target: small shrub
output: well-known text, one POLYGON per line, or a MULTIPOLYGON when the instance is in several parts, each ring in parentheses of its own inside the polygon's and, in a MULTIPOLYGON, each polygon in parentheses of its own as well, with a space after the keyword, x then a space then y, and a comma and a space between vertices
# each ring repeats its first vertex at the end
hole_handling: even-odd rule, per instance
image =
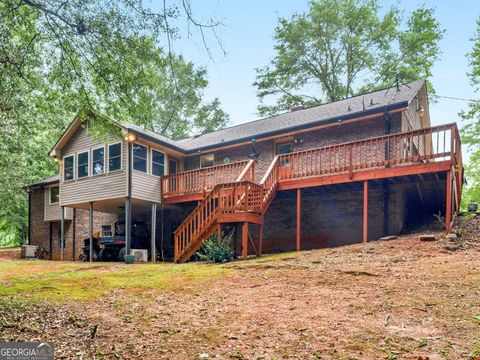
POLYGON ((215 233, 207 239, 198 253, 198 257, 202 260, 212 263, 222 263, 230 261, 234 259, 235 252, 232 246, 232 236, 227 236, 223 237, 219 243, 217 240, 217 234, 215 233))

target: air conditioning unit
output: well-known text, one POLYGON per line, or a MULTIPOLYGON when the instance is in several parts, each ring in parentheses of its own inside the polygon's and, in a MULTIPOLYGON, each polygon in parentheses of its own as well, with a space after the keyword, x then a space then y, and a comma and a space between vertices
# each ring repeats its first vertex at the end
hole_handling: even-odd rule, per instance
POLYGON ((21 250, 21 258, 26 259, 31 258, 35 258, 37 249, 38 249, 38 246, 32 245, 22 245, 21 250))
POLYGON ((144 249, 131 249, 131 254, 135 256, 135 261, 138 262, 148 262, 148 250, 144 249))

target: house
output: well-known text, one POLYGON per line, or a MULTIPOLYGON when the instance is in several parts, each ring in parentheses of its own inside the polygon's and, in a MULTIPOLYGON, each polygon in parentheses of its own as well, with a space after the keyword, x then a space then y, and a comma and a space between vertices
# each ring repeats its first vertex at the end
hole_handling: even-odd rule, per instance
POLYGON ((126 228, 126 250, 130 252, 132 219, 143 220, 150 230, 152 253, 177 262, 187 261, 211 234, 232 234, 238 254, 244 258, 253 253, 308 249, 374 240, 386 235, 399 234, 408 223, 424 216, 441 213, 445 216, 447 233, 461 199, 463 172, 459 133, 455 123, 431 127, 425 81, 419 81, 309 108, 298 108, 283 114, 176 141, 128 123, 117 123, 123 135, 116 135, 109 141, 95 141, 88 133, 88 121, 76 117, 51 150, 50 155, 60 162, 60 175, 30 186, 30 242, 48 250, 50 258, 77 259, 85 240, 95 231, 110 235, 116 220, 124 219, 126 228))

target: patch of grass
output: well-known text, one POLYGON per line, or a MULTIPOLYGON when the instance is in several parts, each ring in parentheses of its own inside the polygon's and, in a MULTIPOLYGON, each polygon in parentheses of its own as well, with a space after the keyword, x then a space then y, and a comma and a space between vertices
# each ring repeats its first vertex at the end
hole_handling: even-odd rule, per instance
POLYGON ((422 337, 417 340, 417 344, 419 348, 422 347, 424 347, 428 345, 428 342, 426 338, 422 337))
POLYGON ((32 300, 49 299, 60 301, 78 300, 82 301, 91 300, 107 294, 114 289, 125 289, 131 292, 143 292, 147 290, 177 290, 198 282, 207 281, 233 271, 220 266, 194 263, 180 264, 140 264, 128 265, 124 264, 100 263, 89 264, 81 263, 74 263, 18 261, 0 264, 0 296, 21 296, 32 300))

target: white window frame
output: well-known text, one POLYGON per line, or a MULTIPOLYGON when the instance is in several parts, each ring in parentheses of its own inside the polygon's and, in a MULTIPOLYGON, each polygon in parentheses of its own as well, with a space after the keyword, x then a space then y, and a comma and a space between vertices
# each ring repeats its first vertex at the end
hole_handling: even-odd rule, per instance
POLYGON ((132 164, 131 169, 134 171, 136 171, 143 174, 149 174, 149 157, 150 147, 146 145, 136 142, 132 144, 131 149, 131 156, 132 164), (144 172, 140 170, 134 168, 134 154, 133 152, 135 144, 146 148, 146 171, 144 172))
POLYGON ((113 228, 111 224, 105 224, 101 226, 101 231, 102 237, 108 237, 106 236, 110 237, 113 236, 113 228), (110 235, 105 235, 104 228, 104 227, 108 227, 106 226, 110 227, 110 235))
POLYGON ((161 177, 167 175, 167 167, 166 163, 168 158, 166 153, 163 151, 157 149, 151 148, 150 149, 150 175, 157 177, 161 177), (164 171, 162 172, 165 174, 161 175, 157 175, 153 174, 153 151, 155 151, 164 155, 164 160, 163 167, 164 171))
POLYGON ((74 154, 64 155, 62 162, 62 179, 64 182, 68 182, 75 181, 76 177, 76 155, 74 154), (65 179, 65 158, 69 158, 67 157, 73 157, 73 178, 69 179, 65 179))
POLYGON ((201 155, 199 160, 200 164, 199 164, 201 169, 204 168, 209 168, 215 166, 214 163, 215 165, 215 155, 214 153, 211 153, 207 154, 201 155), (202 158, 206 157, 208 156, 212 156, 213 158, 213 162, 211 166, 202 167, 202 158))
POLYGON ((118 142, 107 144, 108 152, 108 156, 106 156, 106 165, 106 173, 112 173, 120 171, 124 170, 123 169, 123 145, 124 147, 123 141, 120 141, 118 142), (120 144, 120 169, 110 170, 110 146, 116 145, 119 144, 120 144))
POLYGON ((55 205, 60 203, 60 186, 58 185, 51 185, 53 186, 49 186, 48 192, 49 204, 50 205, 55 205), (59 198, 58 202, 52 203, 51 200, 51 190, 54 188, 58 188, 59 192, 59 198))
POLYGON ((91 177, 90 176, 90 166, 91 162, 90 155, 90 150, 89 149, 82 151, 78 151, 76 154, 76 179, 79 180, 83 179, 91 177), (87 175, 85 176, 80 177, 78 173, 78 156, 85 153, 87 154, 87 175))
POLYGON ((105 144, 97 146, 91 148, 91 153, 90 158, 91 160, 89 166, 90 164, 90 168, 89 170, 90 172, 92 177, 94 177, 104 175, 106 174, 106 149, 105 144), (102 149, 103 147, 103 172, 98 174, 94 174, 93 168, 94 162, 93 153, 95 150, 102 149))

